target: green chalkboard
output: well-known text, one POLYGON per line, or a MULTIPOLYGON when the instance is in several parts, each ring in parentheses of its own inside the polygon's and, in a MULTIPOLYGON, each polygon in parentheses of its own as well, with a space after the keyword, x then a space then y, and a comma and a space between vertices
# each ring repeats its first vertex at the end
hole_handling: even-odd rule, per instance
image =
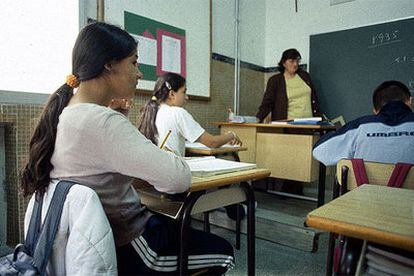
POLYGON ((330 119, 341 115, 348 121, 370 113, 372 109, 372 92, 381 82, 392 79, 401 81, 407 85, 412 93, 414 92, 414 18, 401 20, 328 33, 314 35, 310 35, 310 73, 319 97, 322 110, 330 119))
MULTIPOLYGON (((169 32, 175 34, 180 35, 185 37, 185 30, 153 20, 148 18, 124 11, 124 26, 126 31, 134 35, 143 36, 145 32, 150 33, 155 40, 157 36, 157 29, 161 29, 169 32)), ((157 75, 157 70, 156 66, 149 65, 140 63, 139 68, 143 75, 143 80, 156 81, 158 76, 157 75)))

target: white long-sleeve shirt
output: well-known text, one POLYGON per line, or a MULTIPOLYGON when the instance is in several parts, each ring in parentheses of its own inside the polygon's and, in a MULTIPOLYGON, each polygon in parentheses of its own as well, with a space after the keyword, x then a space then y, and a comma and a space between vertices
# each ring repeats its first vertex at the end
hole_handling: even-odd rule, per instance
POLYGON ((55 147, 51 162, 54 167, 50 175, 54 179, 65 179, 81 183, 94 189, 99 196, 114 233, 117 246, 126 244, 143 232, 149 215, 140 204, 139 197, 131 185, 133 178, 138 178, 146 181, 153 185, 158 191, 169 193, 177 193, 186 191, 191 183, 191 173, 188 166, 184 160, 172 153, 161 150, 144 137, 130 121, 122 114, 106 107, 87 103, 82 103, 66 107, 59 118, 55 147))

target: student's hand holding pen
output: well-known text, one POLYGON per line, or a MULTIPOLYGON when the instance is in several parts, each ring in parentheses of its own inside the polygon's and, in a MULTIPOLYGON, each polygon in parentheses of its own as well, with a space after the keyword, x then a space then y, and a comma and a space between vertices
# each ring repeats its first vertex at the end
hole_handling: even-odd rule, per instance
POLYGON ((237 145, 241 146, 242 144, 242 142, 235 132, 231 131, 227 132, 232 135, 233 135, 233 139, 228 143, 231 145, 237 145))
POLYGON ((112 99, 112 100, 109 106, 108 107, 113 109, 125 115, 126 116, 128 115, 129 111, 132 107, 133 101, 133 99, 112 99))

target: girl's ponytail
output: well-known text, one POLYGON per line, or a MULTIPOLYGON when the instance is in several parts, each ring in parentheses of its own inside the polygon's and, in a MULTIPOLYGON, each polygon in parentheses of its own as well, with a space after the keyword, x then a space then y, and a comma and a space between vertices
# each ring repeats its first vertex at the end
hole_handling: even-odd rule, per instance
POLYGON ((64 84, 55 92, 50 96, 35 128, 30 141, 29 148, 29 159, 20 172, 21 187, 23 191, 24 196, 30 195, 36 191, 43 193, 48 185, 49 185, 50 179, 49 175, 53 167, 50 160, 54 151, 59 116, 67 105, 73 95, 73 88, 67 84, 64 84))
POLYGON ((152 96, 152 97, 140 110, 140 115, 138 119, 137 126, 138 130, 148 139, 152 141, 156 146, 157 144, 157 140, 158 132, 155 123, 156 118, 159 107, 159 100, 155 97, 157 96, 152 96))

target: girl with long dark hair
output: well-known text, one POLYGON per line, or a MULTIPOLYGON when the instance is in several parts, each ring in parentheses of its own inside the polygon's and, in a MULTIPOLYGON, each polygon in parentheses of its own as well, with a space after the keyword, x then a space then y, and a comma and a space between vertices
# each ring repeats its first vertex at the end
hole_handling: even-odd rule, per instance
MULTIPOLYGON (((48 193, 50 186, 59 180, 70 180, 94 189, 100 200, 111 225, 114 236, 120 274, 159 274, 163 272, 173 273, 177 270, 178 230, 177 225, 171 220, 151 214, 140 203, 139 196, 131 185, 134 178, 142 179, 153 185, 157 190, 167 193, 179 193, 187 190, 191 182, 191 173, 185 161, 172 153, 161 150, 142 135, 123 114, 108 107, 128 109, 128 104, 134 96, 138 79, 142 76, 138 69, 137 43, 127 32, 113 25, 99 22, 85 26, 79 34, 73 50, 72 61, 72 73, 68 78, 67 82, 51 95, 41 115, 30 142, 29 158, 21 173, 21 183, 25 196, 35 192, 48 193)), ((224 273, 233 263, 233 249, 227 241, 211 234, 192 230, 190 237, 193 250, 189 254, 189 271, 207 268, 212 268, 212 272, 224 273)), ((65 241, 71 240, 66 229, 59 229, 57 239, 63 239, 62 247, 53 250, 65 250, 65 241)), ((65 259, 54 260, 64 266, 65 259)), ((27 211, 28 217, 32 211, 29 207, 27 211)), ((65 203, 65 208, 73 208, 65 203)), ((72 241, 81 245, 82 241, 72 241)))

